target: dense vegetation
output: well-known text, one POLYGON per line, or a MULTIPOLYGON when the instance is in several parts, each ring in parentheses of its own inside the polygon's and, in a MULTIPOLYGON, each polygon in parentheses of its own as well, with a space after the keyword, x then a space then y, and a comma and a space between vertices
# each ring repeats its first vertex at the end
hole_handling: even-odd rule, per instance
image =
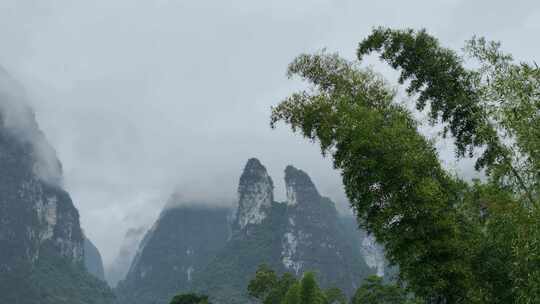
POLYGON ((307 271, 299 281, 293 274, 285 273, 279 277, 275 272, 263 264, 257 271, 254 278, 250 282, 248 287, 249 295, 264 304, 296 304, 313 303, 318 304, 347 303, 347 299, 341 290, 334 288, 330 288, 326 290, 322 290, 317 283, 315 274, 307 271))
POLYGON ((193 293, 190 293, 186 294, 181 294, 174 297, 170 303, 171 304, 211 304, 208 300, 208 296, 195 294, 193 293))
POLYGON ((75 263, 59 256, 53 252, 44 251, 36 262, 32 264, 22 260, 14 266, 14 270, 8 273, 3 273, 0 277, 0 291, 2 303, 33 304, 37 303, 44 304, 110 304, 115 303, 115 298, 113 293, 106 283, 96 278, 87 272, 82 263, 75 263))
MULTIPOLYGON (((280 276, 275 271, 263 264, 258 268, 247 289, 250 297, 255 300, 263 304, 345 304, 349 303, 354 304, 416 304, 415 300, 402 288, 394 283, 388 284, 384 284, 382 278, 375 276, 371 276, 365 279, 364 283, 356 292, 350 301, 345 294, 338 288, 334 288, 322 289, 319 285, 316 278, 316 274, 312 272, 307 272, 299 279, 293 274, 286 272, 280 276)), ((208 297, 198 295, 191 293, 186 294, 176 295, 170 304, 187 304, 208 303, 208 297)))
POLYGON ((536 65, 514 62, 511 56, 502 52, 498 43, 475 38, 468 42, 464 50, 476 69, 467 68, 466 60, 455 52, 441 46, 437 40, 424 31, 402 31, 379 28, 359 44, 357 62, 349 62, 334 54, 321 53, 298 56, 289 67, 289 76, 298 76, 312 84, 309 89, 292 95, 272 110, 272 127, 281 120, 313 141, 319 143, 323 154, 332 156, 335 168, 341 171, 347 195, 360 223, 384 245, 390 262, 399 266, 401 283, 426 303, 536 303, 540 293, 540 71, 536 65), (419 111, 426 109, 431 123, 445 126, 441 136, 452 136, 457 157, 477 157, 475 168, 485 175, 485 179, 468 182, 443 168, 433 143, 418 131, 419 123, 405 105, 397 102, 396 93, 376 72, 358 67, 364 56, 375 52, 401 74, 398 82, 407 86, 407 91, 419 111))

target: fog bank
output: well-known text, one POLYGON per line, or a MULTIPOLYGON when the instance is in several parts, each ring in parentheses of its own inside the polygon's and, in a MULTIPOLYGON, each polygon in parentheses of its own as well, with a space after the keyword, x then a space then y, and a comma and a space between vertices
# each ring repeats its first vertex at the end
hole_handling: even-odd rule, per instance
MULTIPOLYGON (((540 46, 536 38, 539 28, 540 4, 535 1, 476 1, 452 0, 430 1, 370 1, 336 0, 264 1, 232 0, 223 1, 137 0, 54 1, 4 0, 0 2, 0 62, 26 89, 40 126, 63 162, 64 182, 79 210, 84 231, 101 251, 106 264, 111 264, 129 228, 150 227, 173 191, 180 189, 186 196, 209 200, 217 204, 235 202, 239 175, 248 158, 257 157, 264 163, 275 182, 276 200, 284 200, 283 170, 289 163, 308 172, 321 193, 337 201, 342 209, 347 209, 338 171, 334 171, 329 160, 321 157, 318 148, 282 126, 273 131, 269 127, 270 107, 303 85, 285 78, 286 65, 298 54, 326 48, 352 59, 358 42, 375 26, 426 28, 446 45, 458 49, 474 34, 503 41, 503 48, 523 60, 533 60, 540 46)), ((372 61, 373 65, 387 76, 396 77, 385 65, 372 61)), ((452 165, 452 150, 443 143, 441 147, 448 162, 452 165)))

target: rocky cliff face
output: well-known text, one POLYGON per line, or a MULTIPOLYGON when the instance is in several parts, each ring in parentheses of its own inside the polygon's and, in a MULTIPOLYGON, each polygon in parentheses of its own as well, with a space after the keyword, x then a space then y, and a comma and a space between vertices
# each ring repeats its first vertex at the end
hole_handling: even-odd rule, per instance
POLYGON ((61 167, 54 150, 48 143, 38 126, 33 112, 25 103, 24 93, 18 84, 0 70, 0 263, 0 303, 37 303, 83 303, 80 297, 84 292, 80 294, 71 294, 67 292, 75 282, 66 283, 63 287, 51 282, 41 282, 47 276, 60 281, 74 275, 82 276, 77 284, 90 290, 94 288, 106 291, 106 287, 85 277, 86 273, 82 264, 84 257, 84 238, 79 221, 79 214, 67 192, 63 190, 61 167))
POLYGON ((394 275, 397 274, 397 270, 390 267, 385 257, 384 248, 376 242, 373 236, 369 235, 366 231, 359 228, 356 218, 349 216, 345 216, 340 219, 342 225, 346 234, 347 234, 346 238, 350 240, 360 256, 362 256, 366 264, 372 269, 376 270, 376 274, 379 276, 389 280, 394 279, 394 275))
POLYGON ((320 273, 319 280, 322 286, 338 286, 350 295, 360 284, 363 278, 374 271, 358 252, 358 245, 348 238, 334 204, 329 198, 321 196, 309 176, 303 171, 289 165, 285 171, 285 179, 287 195, 287 225, 282 244, 281 260, 285 269, 290 272, 299 275, 307 271, 312 271, 316 270, 320 273))
POLYGON ((3 80, 0 86, 0 223, 0 247, 5 248, 0 255, 0 270, 7 270, 14 261, 18 259, 34 261, 39 257, 40 249, 45 245, 52 247, 56 253, 73 261, 83 261, 83 236, 79 222, 79 215, 68 194, 61 187, 61 167, 53 148, 48 144, 43 134, 37 125, 32 111, 25 103, 22 91, 13 88, 20 87, 6 75, 0 76, 3 80))
POLYGON ((259 224, 267 217, 274 199, 273 198, 273 184, 272 180, 268 174, 265 167, 261 164, 259 160, 252 158, 247 163, 241 176, 238 190, 239 204, 236 217, 237 221, 237 228, 241 230, 246 228, 249 225, 259 224))
POLYGON ((320 195, 307 173, 290 166, 285 169, 287 201, 282 203, 274 201, 273 183, 264 166, 256 159, 249 159, 241 175, 238 190, 239 201, 233 222, 226 221, 228 210, 217 212, 210 209, 199 209, 194 206, 166 210, 146 236, 125 282, 121 284, 118 292, 124 303, 138 303, 142 304, 159 303, 165 304, 174 293, 192 290, 209 294, 215 303, 249 303, 246 289, 258 266, 264 263, 281 273, 287 271, 299 276, 308 271, 317 271, 323 287, 338 286, 350 295, 366 276, 377 272, 376 268, 366 264, 361 252, 362 238, 353 237, 356 228, 344 224, 331 200, 320 195), (206 250, 212 253, 199 255, 206 250), (222 234, 230 230, 232 235, 222 234), (156 303, 149 299, 159 299, 156 303), (167 261, 164 265, 159 261, 167 261))
POLYGON ((377 275, 381 277, 385 276, 387 266, 388 266, 384 255, 384 251, 383 247, 376 242, 373 236, 367 235, 362 239, 361 251, 368 266, 377 270, 377 275))

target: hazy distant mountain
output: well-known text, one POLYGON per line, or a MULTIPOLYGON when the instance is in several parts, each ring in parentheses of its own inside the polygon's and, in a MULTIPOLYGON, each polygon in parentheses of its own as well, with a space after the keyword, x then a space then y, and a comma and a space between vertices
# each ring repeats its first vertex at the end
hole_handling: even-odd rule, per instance
POLYGON ((287 271, 299 276, 306 271, 318 271, 319 280, 324 287, 336 286, 341 288, 350 295, 367 275, 383 271, 376 262, 382 259, 382 252, 364 251, 362 244, 367 237, 347 220, 339 216, 333 202, 329 199, 321 196, 307 174, 291 166, 286 168, 285 177, 287 192, 287 202, 274 202, 273 183, 264 166, 256 159, 250 159, 246 165, 240 179, 238 191, 239 202, 236 210, 206 207, 202 204, 169 204, 153 227, 147 232, 125 281, 119 284, 117 291, 121 303, 147 304, 156 303, 166 303, 176 293, 190 291, 208 293, 216 303, 249 303, 246 293, 247 284, 260 264, 265 263, 279 272, 287 271))
POLYGON ((63 190, 61 182, 62 178, 61 166, 54 150, 48 143, 37 124, 32 111, 25 103, 24 94, 20 86, 0 69, 0 270, 0 303, 36 303, 47 304, 112 303, 113 296, 106 284, 91 276, 84 267, 84 236, 80 226, 78 211, 74 206, 68 193, 63 190))
POLYGON ((132 228, 127 231, 125 235, 122 243, 119 250, 118 254, 112 263, 107 267, 106 272, 106 279, 110 286, 115 287, 118 283, 120 281, 124 279, 128 272, 141 240, 145 233, 146 229, 144 226, 139 228, 132 228))
POLYGON ((227 240, 229 234, 227 220, 228 209, 190 206, 181 206, 164 210, 155 224, 147 233, 142 241, 134 260, 125 280, 119 283, 117 288, 119 297, 122 303, 168 303, 177 290, 189 290, 194 288, 194 277, 198 275, 223 247, 227 240))
POLYGON ((95 245, 86 237, 84 240, 84 263, 86 268, 89 273, 93 275, 100 280, 105 281, 104 269, 101 255, 99 251, 95 245))

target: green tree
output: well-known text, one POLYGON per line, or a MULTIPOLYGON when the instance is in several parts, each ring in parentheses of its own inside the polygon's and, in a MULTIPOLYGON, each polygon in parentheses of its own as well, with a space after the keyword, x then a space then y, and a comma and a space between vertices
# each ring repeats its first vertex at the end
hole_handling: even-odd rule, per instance
MULTIPOLYGON (((248 291, 249 295, 255 298, 262 300, 266 299, 273 290, 277 287, 278 283, 278 278, 275 272, 266 265, 262 264, 264 265, 260 265, 255 274, 255 276, 249 283, 248 287, 248 291)), ((268 303, 265 300, 264 303, 268 303)))
POLYGON ((249 295, 259 300, 265 304, 291 304, 295 303, 302 304, 340 304, 348 302, 341 290, 334 288, 322 291, 318 284, 314 273, 310 272, 305 273, 299 282, 291 273, 284 273, 279 279, 276 273, 265 265, 260 265, 254 277, 250 282, 248 286, 248 291, 249 295))
POLYGON ((300 298, 302 304, 322 304, 326 302, 326 298, 319 287, 316 280, 314 272, 308 272, 304 274, 300 284, 300 298))
POLYGON ((282 304, 302 304, 301 293, 301 286, 299 282, 296 282, 289 288, 283 300, 282 304))
POLYGON ((463 261, 468 259, 467 252, 470 247, 463 240, 468 239, 467 230, 455 225, 459 215, 450 207, 459 203, 459 193, 465 186, 444 172, 437 158, 434 147, 416 131, 417 124, 405 109, 391 102, 394 96, 381 79, 372 72, 358 70, 350 63, 335 55, 317 54, 300 56, 290 65, 289 74, 299 74, 314 83, 316 87, 315 93, 303 92, 295 94, 274 109, 272 121, 284 120, 290 123, 294 130, 299 129, 310 139, 319 141, 324 153, 332 153, 335 166, 341 170, 347 194, 361 222, 385 245, 389 260, 399 266, 401 275, 423 296, 451 298, 463 297, 462 293, 470 286, 471 271, 463 261))
POLYGON ((248 289, 248 294, 253 297, 260 300, 263 304, 280 304, 283 300, 287 292, 297 281, 293 275, 289 273, 285 273, 279 278, 274 271, 265 265, 261 265, 256 272, 255 277, 249 282, 248 289))
POLYGON ((368 69, 360 69, 357 63, 349 62, 334 54, 319 53, 297 57, 289 67, 289 76, 299 76, 312 84, 310 89, 293 94, 273 109, 271 122, 284 121, 311 140, 319 143, 324 155, 331 155, 335 167, 341 171, 346 192, 360 222, 385 246, 389 261, 399 266, 401 278, 414 293, 430 303, 532 303, 538 295, 538 247, 540 236, 538 225, 539 186, 540 74, 538 68, 525 64, 513 64, 510 56, 502 54, 496 44, 475 38, 467 44, 467 53, 482 63, 479 70, 466 70, 461 59, 454 51, 441 47, 437 40, 423 31, 398 31, 379 28, 359 44, 358 58, 375 51, 394 68, 401 70, 400 83, 408 83, 407 92, 416 99, 417 110, 429 109, 430 122, 444 124, 444 134, 453 136, 458 157, 480 153, 475 169, 484 169, 488 177, 485 182, 466 183, 442 167, 433 143, 418 132, 419 124, 405 106, 395 101, 395 93, 379 75, 368 69))
POLYGON ((403 304, 410 303, 406 292, 398 286, 394 284, 384 285, 382 278, 375 276, 371 276, 366 279, 364 283, 356 292, 352 300, 352 304, 403 304))
POLYGON ((208 297, 203 295, 199 295, 191 293, 187 293, 189 294, 183 294, 175 296, 170 303, 171 304, 212 304, 208 301, 208 297))
POLYGON ((466 43, 465 54, 476 61, 480 68, 473 70, 463 69, 462 60, 451 51, 440 47, 435 39, 423 31, 394 31, 386 29, 378 29, 359 45, 359 57, 372 51, 379 51, 382 59, 401 70, 401 81, 410 80, 408 91, 419 95, 417 106, 420 110, 428 104, 431 108, 431 118, 448 122, 447 126, 456 141, 458 155, 462 157, 466 148, 471 156, 475 148, 481 148, 481 154, 476 164, 476 169, 484 169, 489 178, 483 185, 477 183, 472 192, 476 194, 472 201, 476 206, 489 211, 489 215, 481 227, 474 265, 479 265, 474 274, 477 281, 483 283, 480 294, 482 302, 527 303, 538 296, 538 250, 540 231, 537 227, 540 204, 540 74, 537 64, 514 63, 512 56, 501 51, 499 43, 487 41, 483 38, 474 38, 466 43), (486 276, 486 269, 492 269, 490 275, 486 276))
POLYGON ((455 140, 457 156, 472 155, 475 147, 482 147, 483 151, 476 164, 477 169, 485 168, 493 181, 514 191, 521 202, 539 206, 540 160, 540 70, 535 66, 525 63, 514 64, 511 55, 500 52, 500 43, 488 42, 482 38, 474 38, 466 43, 465 54, 476 60, 480 67, 476 70, 468 70, 463 67, 463 60, 454 51, 441 47, 438 41, 424 30, 416 32, 412 30, 401 31, 379 28, 361 42, 358 51, 359 59, 368 54, 375 51, 380 53, 380 58, 401 71, 400 83, 410 80, 407 92, 418 95, 416 106, 421 110, 430 105, 430 119, 435 122, 439 119, 446 123, 444 131, 450 131, 455 140))
POLYGON ((324 296, 326 300, 326 303, 331 304, 344 304, 348 303, 347 297, 343 293, 339 288, 330 288, 324 291, 324 296))

